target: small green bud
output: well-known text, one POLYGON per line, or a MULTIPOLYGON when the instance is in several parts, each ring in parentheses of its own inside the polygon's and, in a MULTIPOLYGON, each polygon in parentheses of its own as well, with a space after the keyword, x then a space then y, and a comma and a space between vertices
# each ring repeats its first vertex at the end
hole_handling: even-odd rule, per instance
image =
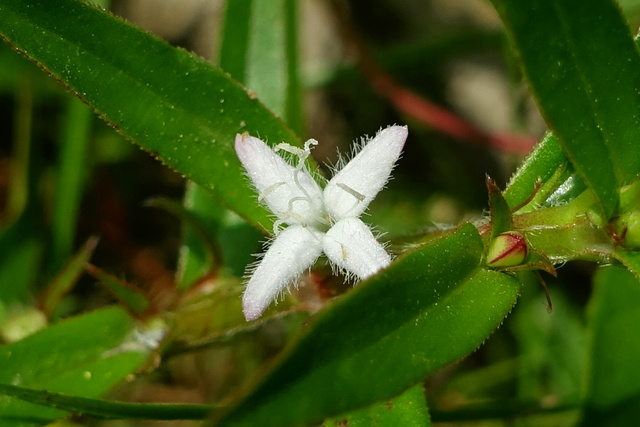
POLYGON ((522 264, 525 260, 528 253, 528 249, 526 239, 521 233, 513 231, 498 234, 490 243, 487 252, 487 265, 491 267, 513 267, 522 264))

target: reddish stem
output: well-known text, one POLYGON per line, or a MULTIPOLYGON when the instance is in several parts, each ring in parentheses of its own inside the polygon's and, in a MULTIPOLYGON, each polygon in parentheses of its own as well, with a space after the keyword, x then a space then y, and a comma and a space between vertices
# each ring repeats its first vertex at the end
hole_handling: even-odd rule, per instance
POLYGON ((432 102, 400 84, 378 64, 352 26, 347 20, 343 5, 334 1, 333 4, 339 24, 346 40, 350 43, 356 54, 358 65, 371 84, 374 90, 382 97, 386 99, 400 111, 418 121, 443 133, 462 140, 470 141, 505 152, 523 155, 528 153, 536 142, 536 138, 528 135, 492 134, 461 118, 452 112, 432 102))

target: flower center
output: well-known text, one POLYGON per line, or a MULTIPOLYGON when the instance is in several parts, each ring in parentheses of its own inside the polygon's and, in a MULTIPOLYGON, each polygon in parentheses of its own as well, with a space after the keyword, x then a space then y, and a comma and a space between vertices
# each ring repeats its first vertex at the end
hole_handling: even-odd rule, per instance
MULTIPOLYGON (((330 227, 330 222, 326 215, 322 199, 313 198, 303 184, 300 179, 313 179, 306 167, 305 162, 311 153, 311 147, 319 143, 314 139, 310 139, 304 143, 304 148, 299 148, 286 143, 277 144, 274 148, 275 151, 284 151, 292 154, 298 158, 297 164, 293 173, 293 182, 302 195, 291 198, 288 202, 288 206, 286 211, 278 213, 279 218, 274 223, 274 234, 278 234, 281 225, 293 220, 304 227, 310 227, 322 233, 326 232, 330 227), (300 207, 301 203, 307 205, 300 207)), ((268 193, 285 184, 284 182, 278 182, 263 191, 259 199, 265 197, 268 193)))
MULTIPOLYGON (((305 163, 311 153, 311 147, 319 143, 314 139, 309 139, 305 143, 303 148, 299 148, 286 143, 277 144, 274 148, 275 151, 285 151, 297 157, 297 163, 292 174, 293 182, 301 195, 289 198, 286 211, 277 213, 278 217, 273 226, 274 235, 278 234, 282 225, 293 222, 297 223, 303 227, 313 229, 314 232, 324 234, 332 227, 336 220, 327 213, 322 195, 313 197, 309 192, 310 184, 300 180, 311 180, 313 188, 317 185, 308 170, 305 163)), ((354 206, 349 210, 355 209, 366 198, 363 194, 343 183, 337 183, 336 186, 353 197, 354 206)), ((258 199, 262 200, 286 182, 277 182, 262 191, 258 199)))

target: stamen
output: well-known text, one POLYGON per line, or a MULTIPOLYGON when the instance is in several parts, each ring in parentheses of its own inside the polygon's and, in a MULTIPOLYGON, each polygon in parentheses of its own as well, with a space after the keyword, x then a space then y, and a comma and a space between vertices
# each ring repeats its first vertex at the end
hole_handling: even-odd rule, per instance
POLYGON ((276 182, 268 187, 262 191, 258 197, 258 202, 262 202, 267 196, 278 188, 283 185, 285 185, 285 182, 276 182))
MULTIPOLYGON (((304 227, 308 227, 307 219, 294 211, 294 202, 303 201, 308 203, 311 208, 315 205, 314 201, 307 190, 300 182, 300 172, 307 173, 305 162, 311 153, 311 147, 319 143, 314 139, 310 139, 305 142, 304 148, 296 147, 286 143, 282 143, 278 144, 274 147, 274 151, 284 151, 292 154, 298 158, 297 164, 293 172, 293 182, 302 194, 302 196, 292 197, 288 203, 288 210, 279 214, 280 219, 274 222, 274 226, 273 230, 276 235, 279 231, 279 227, 289 219, 294 220, 304 227)), ((315 222, 317 221, 324 225, 331 225, 328 221, 323 218, 314 218, 310 221, 315 222)), ((265 190, 267 193, 274 190, 278 187, 274 184, 265 190)))
MULTIPOLYGON (((310 205, 314 204, 313 203, 310 196, 304 187, 300 184, 298 176, 299 176, 300 170, 296 169, 293 174, 294 182, 300 191, 304 194, 305 198, 310 205)), ((293 199, 302 199, 298 197, 293 199)))
POLYGON ((291 198, 289 201, 288 206, 288 212, 292 212, 293 214, 293 203, 296 201, 306 201, 308 204, 309 200, 309 196, 307 194, 307 197, 299 197, 301 196, 291 198))
POLYGON ((307 223, 304 217, 295 213, 296 212, 287 211, 279 214, 278 215, 280 218, 274 222, 273 231, 274 235, 276 235, 280 232, 279 227, 289 219, 293 219, 300 223, 301 226, 306 228, 308 224, 307 223))
POLYGON ((353 196, 354 197, 359 201, 361 202, 365 200, 365 196, 364 195, 345 184, 341 183, 337 183, 336 186, 337 186, 353 196))
POLYGON ((364 201, 365 200, 365 196, 361 193, 355 190, 349 186, 345 184, 341 183, 336 183, 335 185, 339 188, 351 195, 356 199, 354 202, 353 206, 346 211, 347 213, 357 207, 359 203, 364 201))
POLYGON ((304 149, 299 148, 291 145, 287 143, 279 143, 274 147, 274 151, 284 151, 290 153, 299 157, 304 155, 304 149))
POLYGON ((274 148, 275 151, 283 151, 288 152, 298 157, 297 169, 302 169, 306 160, 311 154, 311 146, 315 146, 318 145, 318 141, 314 139, 310 139, 305 142, 304 148, 299 148, 291 145, 287 143, 281 143, 277 144, 274 148))
POLYGON ((318 145, 318 141, 314 139, 310 139, 306 141, 304 145, 304 149, 306 152, 308 157, 309 154, 310 156, 310 147, 318 145))
POLYGON ((274 236, 276 236, 278 235, 280 231, 279 229, 282 224, 286 222, 285 221, 281 219, 279 219, 275 221, 273 225, 273 232, 274 236))
POLYGON ((305 163, 306 159, 311 155, 311 146, 317 145, 318 141, 314 139, 310 139, 305 142, 304 148, 295 147, 287 143, 277 144, 274 148, 275 151, 284 151, 292 154, 298 157, 297 165, 293 173, 293 179, 296 186, 305 197, 294 197, 289 202, 289 214, 295 215, 293 212, 293 203, 296 201, 305 201, 312 207, 314 203, 311 197, 305 188, 301 184, 299 178, 300 171, 305 170, 306 173, 305 163))

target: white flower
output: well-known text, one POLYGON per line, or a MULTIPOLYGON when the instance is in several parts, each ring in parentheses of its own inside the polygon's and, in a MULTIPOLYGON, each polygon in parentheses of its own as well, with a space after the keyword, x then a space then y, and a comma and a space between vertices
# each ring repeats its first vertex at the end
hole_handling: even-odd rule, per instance
POLYGON ((274 226, 275 237, 249 278, 243 298, 243 312, 247 320, 256 320, 287 285, 312 266, 323 252, 335 270, 340 270, 363 279, 374 274, 391 263, 391 257, 374 236, 370 228, 358 218, 387 182, 395 163, 401 154, 408 132, 406 127, 392 126, 381 131, 360 150, 322 189, 305 168, 305 159, 310 155, 310 146, 318 143, 314 140, 307 141, 303 149, 283 143, 271 148, 259 139, 245 134, 237 134, 235 141, 235 148, 238 156, 259 195, 259 201, 265 204, 277 217, 274 226), (292 166, 275 152, 279 150, 286 151, 298 157, 298 166, 292 166))

